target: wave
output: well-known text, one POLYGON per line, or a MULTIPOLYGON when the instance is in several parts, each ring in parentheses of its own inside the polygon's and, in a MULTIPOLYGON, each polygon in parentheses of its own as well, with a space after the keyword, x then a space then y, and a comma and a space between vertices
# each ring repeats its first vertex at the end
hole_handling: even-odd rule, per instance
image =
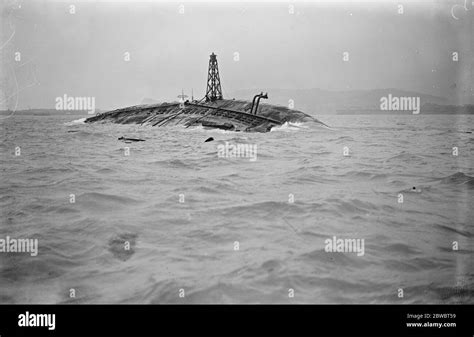
POLYGON ((82 118, 68 122, 64 123, 64 125, 69 126, 84 124, 85 124, 85 120, 88 118, 82 118))
POLYGON ((467 175, 461 172, 456 173, 446 177, 442 178, 439 179, 441 183, 453 185, 465 185, 469 187, 470 188, 474 188, 474 177, 470 176, 467 175))
POLYGON ((424 156, 409 153, 405 151, 402 151, 402 152, 385 160, 384 159, 384 163, 395 161, 410 162, 418 162, 423 161, 425 160, 424 156))
POLYGON ((279 211, 276 213, 280 213, 303 212, 303 205, 293 204, 289 204, 288 202, 264 201, 265 202, 260 202, 241 205, 214 208, 213 211, 216 214, 222 215, 229 218, 242 218, 262 216, 263 217, 270 215, 275 216, 275 210, 279 211))
POLYGON ((342 214, 349 214, 353 213, 358 214, 362 214, 364 215, 371 211, 377 210, 380 207, 373 203, 356 199, 352 199, 347 201, 336 199, 327 199, 335 204, 335 209, 342 214))
POLYGON ((383 179, 387 179, 391 176, 390 175, 385 173, 373 173, 365 171, 350 171, 346 173, 341 175, 336 175, 334 176, 341 177, 349 177, 359 179, 365 179, 374 180, 383 179))
POLYGON ((92 137, 97 138, 101 138, 107 137, 107 136, 101 133, 88 131, 77 129, 73 129, 75 130, 69 130, 64 134, 60 136, 69 139, 72 137, 75 138, 88 138, 92 137))
POLYGON ((308 128, 305 124, 307 123, 295 122, 286 122, 282 125, 273 127, 270 131, 271 132, 285 132, 298 131, 302 129, 300 128, 304 128, 306 129, 308 128))
MULTIPOLYGON (((462 236, 469 238, 473 237, 474 235, 468 231, 460 230, 462 229, 452 228, 452 227, 439 224, 437 224, 434 226, 440 229, 440 230, 445 231, 452 233, 455 233, 462 236)), ((460 227, 459 223, 458 225, 455 225, 456 227, 460 227)))
POLYGON ((106 194, 95 192, 90 193, 86 193, 76 196, 76 204, 84 206, 91 210, 102 210, 120 208, 120 209, 125 206, 129 206, 133 204, 137 204, 141 202, 132 198, 116 195, 106 194))
POLYGON ((171 160, 162 160, 150 162, 151 165, 157 165, 169 168, 178 169, 185 169, 183 168, 190 169, 195 169, 195 165, 192 165, 195 163, 188 163, 182 160, 178 159, 173 159, 171 160))

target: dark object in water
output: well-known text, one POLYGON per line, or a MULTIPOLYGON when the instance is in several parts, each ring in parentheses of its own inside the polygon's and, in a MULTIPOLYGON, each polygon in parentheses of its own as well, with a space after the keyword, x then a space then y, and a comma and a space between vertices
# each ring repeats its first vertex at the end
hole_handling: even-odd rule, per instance
POLYGON ((69 133, 78 132, 81 130, 68 130, 67 132, 69 133))
POLYGON ((214 140, 214 138, 212 137, 210 137, 203 142, 210 142, 214 140))
POLYGON ((109 248, 108 249, 113 255, 117 259, 122 261, 126 261, 132 257, 135 252, 135 248, 138 235, 135 233, 122 233, 111 238, 108 243, 109 248))
POLYGON ((421 190, 416 188, 414 185, 412 188, 412 192, 419 193, 421 193, 421 190))
POLYGON ((135 142, 144 141, 146 140, 134 138, 126 138, 122 136, 123 137, 118 138, 118 140, 126 141, 135 142))

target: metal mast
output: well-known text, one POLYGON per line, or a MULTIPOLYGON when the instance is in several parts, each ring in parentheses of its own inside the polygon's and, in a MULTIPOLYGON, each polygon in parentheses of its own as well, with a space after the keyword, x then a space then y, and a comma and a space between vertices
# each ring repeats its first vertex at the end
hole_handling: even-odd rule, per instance
POLYGON ((213 52, 210 56, 208 73, 207 86, 206 94, 205 96, 207 101, 221 100, 223 98, 222 93, 221 84, 219 74, 218 65, 216 56, 213 52))

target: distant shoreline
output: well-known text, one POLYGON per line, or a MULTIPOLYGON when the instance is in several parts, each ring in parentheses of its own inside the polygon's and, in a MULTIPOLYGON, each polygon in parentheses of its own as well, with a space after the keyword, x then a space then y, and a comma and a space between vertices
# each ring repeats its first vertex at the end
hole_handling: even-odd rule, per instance
MULTIPOLYGON (((0 110, 0 116, 16 115, 31 116, 66 116, 70 115, 71 116, 81 116, 88 117, 96 115, 94 114, 90 114, 86 111, 80 110, 67 110, 45 109, 31 109, 27 110, 15 110, 17 111, 9 110, 0 110)), ((102 111, 98 111, 95 113, 99 113, 102 111)))

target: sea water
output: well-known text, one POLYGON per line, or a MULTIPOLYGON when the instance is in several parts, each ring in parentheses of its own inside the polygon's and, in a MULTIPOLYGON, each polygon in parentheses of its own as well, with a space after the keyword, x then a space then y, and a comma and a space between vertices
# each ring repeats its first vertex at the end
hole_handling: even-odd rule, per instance
POLYGON ((306 124, 282 126, 269 133, 239 133, 178 126, 157 128, 134 125, 84 124, 80 116, 14 116, 1 120, 0 238, 39 240, 37 256, 24 252, 0 252, 0 303, 472 303, 474 299, 473 159, 474 151, 473 116, 419 115, 400 115, 316 116, 332 128, 306 124), (338 250, 337 241, 363 240, 365 252, 338 250), (146 141, 125 143, 117 139, 122 136, 142 139, 146 141), (240 147, 253 149, 252 157, 236 151, 240 147), (334 242, 334 249, 327 250, 327 242, 334 242), (218 155, 224 145, 227 155, 218 155))

